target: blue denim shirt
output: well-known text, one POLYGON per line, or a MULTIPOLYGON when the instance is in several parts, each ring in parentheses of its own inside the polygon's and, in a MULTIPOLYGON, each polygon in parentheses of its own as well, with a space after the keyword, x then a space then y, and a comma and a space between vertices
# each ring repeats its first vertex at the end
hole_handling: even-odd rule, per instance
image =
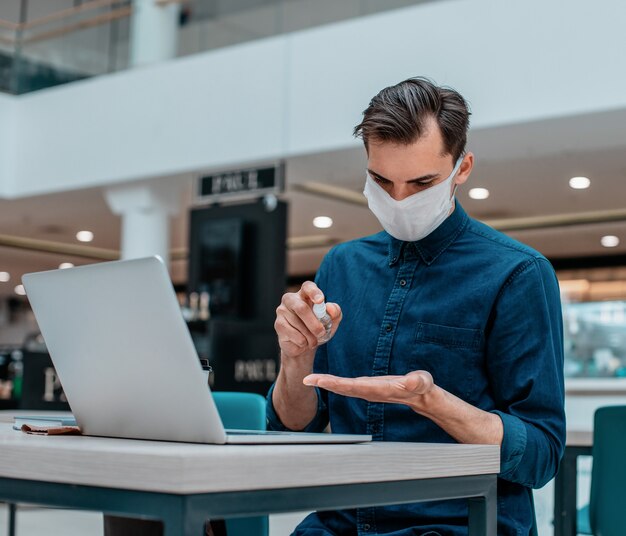
MULTIPOLYGON (((498 489, 498 535, 528 535, 534 518, 531 488, 541 487, 555 475, 564 448, 565 434, 562 323, 558 283, 551 265, 541 254, 469 217, 457 201, 455 211, 430 235, 415 243, 400 242, 384 232, 334 247, 326 256, 315 280, 330 301, 341 305, 344 319, 332 340, 317 350, 314 371, 346 377, 400 375, 416 370, 429 370, 436 384, 474 406, 500 415, 504 428, 498 489)), ((467 534, 467 501, 455 500, 312 514, 304 520, 294 534, 317 535, 328 529, 334 534, 390 534, 404 536, 433 532, 443 535, 467 534)), ((376 441, 454 442, 453 438, 431 421, 403 405, 374 403, 318 390, 318 413, 305 431, 322 431, 329 421, 333 432, 371 434, 376 441)), ((285 430, 272 407, 270 389, 267 411, 270 429, 285 430)))

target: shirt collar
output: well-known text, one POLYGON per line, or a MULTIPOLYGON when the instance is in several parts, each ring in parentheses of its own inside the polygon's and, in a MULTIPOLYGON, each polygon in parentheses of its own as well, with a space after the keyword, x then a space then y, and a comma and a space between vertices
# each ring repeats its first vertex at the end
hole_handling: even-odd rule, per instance
MULTIPOLYGON (((432 264, 456 239, 464 229, 469 218, 464 210, 458 200, 455 200, 455 209, 442 224, 431 233, 422 239, 412 243, 422 260, 428 265, 432 264)), ((405 247, 409 242, 399 240, 389 235, 389 266, 392 266, 398 262, 402 255, 405 247)))

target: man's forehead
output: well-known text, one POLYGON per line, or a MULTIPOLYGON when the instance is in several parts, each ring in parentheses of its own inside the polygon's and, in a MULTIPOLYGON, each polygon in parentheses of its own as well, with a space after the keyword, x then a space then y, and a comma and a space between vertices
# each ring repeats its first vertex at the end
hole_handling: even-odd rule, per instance
POLYGON ((438 128, 431 129, 423 135, 409 143, 394 141, 375 139, 368 141, 367 153, 369 158, 389 156, 400 157, 404 156, 429 160, 443 158, 446 154, 446 150, 444 142, 438 128))
POLYGON ((443 154, 441 148, 431 144, 422 144, 416 143, 408 145, 402 144, 379 143, 370 147, 367 166, 369 170, 386 179, 411 180, 426 176, 439 175, 449 164, 452 156, 443 154))

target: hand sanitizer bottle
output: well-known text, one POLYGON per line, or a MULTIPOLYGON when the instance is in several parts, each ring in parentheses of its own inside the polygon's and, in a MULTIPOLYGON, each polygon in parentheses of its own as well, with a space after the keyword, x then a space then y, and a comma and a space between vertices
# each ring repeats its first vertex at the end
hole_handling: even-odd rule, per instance
POLYGON ((323 301, 323 303, 315 304, 313 306, 313 311, 315 315, 319 320, 322 324, 325 329, 325 334, 318 339, 319 344, 325 343, 331 338, 332 320, 330 316, 326 310, 326 305, 323 301))

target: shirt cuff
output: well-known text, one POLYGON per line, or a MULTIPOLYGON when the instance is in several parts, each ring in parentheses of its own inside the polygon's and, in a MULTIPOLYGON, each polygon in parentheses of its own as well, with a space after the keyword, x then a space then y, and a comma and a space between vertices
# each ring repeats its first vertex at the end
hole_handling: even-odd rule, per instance
POLYGON ((512 476, 519 465, 521 461, 527 445, 527 432, 526 427, 522 420, 512 415, 495 410, 490 413, 496 414, 502 419, 504 431, 500 454, 500 477, 505 478, 512 476))
MULTIPOLYGON (((319 388, 315 387, 318 403, 316 414, 310 423, 303 429, 297 431, 304 432, 322 432, 327 425, 326 408, 321 395, 319 388)), ((266 398, 266 406, 267 428, 268 430, 277 431, 293 431, 286 427, 280 420, 273 405, 272 396, 275 384, 272 384, 266 398)))

